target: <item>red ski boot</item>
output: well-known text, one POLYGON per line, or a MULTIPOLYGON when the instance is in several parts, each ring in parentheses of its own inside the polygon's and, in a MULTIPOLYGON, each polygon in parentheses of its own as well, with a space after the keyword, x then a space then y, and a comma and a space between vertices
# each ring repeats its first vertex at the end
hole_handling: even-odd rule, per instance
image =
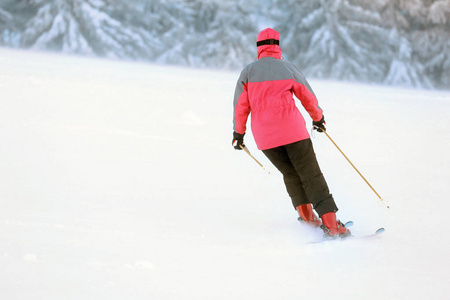
POLYGON ((352 233, 344 226, 344 224, 338 220, 336 220, 336 216, 335 212, 330 212, 325 214, 321 216, 323 224, 321 227, 324 231, 324 233, 325 237, 329 237, 334 238, 339 237, 343 238, 348 236, 352 233))
POLYGON ((323 224, 322 223, 318 217, 317 217, 313 211, 312 206, 311 204, 303 204, 305 205, 301 205, 296 208, 298 212, 300 217, 299 216, 298 220, 314 227, 318 227, 323 224))

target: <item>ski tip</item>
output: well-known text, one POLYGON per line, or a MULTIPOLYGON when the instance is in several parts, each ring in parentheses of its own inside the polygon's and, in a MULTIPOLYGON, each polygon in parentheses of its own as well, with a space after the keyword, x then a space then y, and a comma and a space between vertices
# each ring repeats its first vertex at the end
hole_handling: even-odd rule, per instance
POLYGON ((380 228, 374 233, 378 234, 382 233, 386 230, 384 228, 380 228))
POLYGON ((354 224, 353 221, 349 221, 344 224, 345 227, 349 227, 353 225, 354 224))

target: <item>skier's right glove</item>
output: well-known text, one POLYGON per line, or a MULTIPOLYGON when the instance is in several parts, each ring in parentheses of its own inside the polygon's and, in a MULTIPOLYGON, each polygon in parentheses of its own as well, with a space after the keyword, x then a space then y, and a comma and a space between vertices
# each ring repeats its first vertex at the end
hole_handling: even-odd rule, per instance
POLYGON ((319 131, 317 132, 322 132, 326 131, 325 125, 326 123, 324 119, 324 116, 322 116, 321 120, 317 121, 313 121, 313 129, 319 131))
POLYGON ((245 133, 244 134, 240 134, 236 132, 233 132, 233 137, 232 144, 236 150, 242 150, 241 146, 244 147, 246 146, 243 144, 243 140, 245 133))

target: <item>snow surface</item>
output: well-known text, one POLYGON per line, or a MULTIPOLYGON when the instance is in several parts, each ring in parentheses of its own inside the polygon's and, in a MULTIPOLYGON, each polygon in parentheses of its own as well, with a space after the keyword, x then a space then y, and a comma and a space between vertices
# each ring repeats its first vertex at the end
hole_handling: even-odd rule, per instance
MULTIPOLYGON (((351 231, 356 235, 366 234, 384 225, 386 232, 380 237, 310 244, 321 239, 321 232, 298 223, 280 176, 275 169, 269 177, 242 151, 231 148, 232 120, 232 98, 238 73, 70 57, 0 49, 0 270, 0 293, 2 299, 379 299, 450 299, 448 216, 450 208, 448 195, 450 136, 450 93, 327 81, 309 80, 324 110, 330 135, 392 208, 386 209, 323 133, 313 139, 319 162, 340 209, 338 217, 356 222, 351 231)), ((246 136, 247 146, 264 165, 271 165, 256 147, 249 132, 246 136)))

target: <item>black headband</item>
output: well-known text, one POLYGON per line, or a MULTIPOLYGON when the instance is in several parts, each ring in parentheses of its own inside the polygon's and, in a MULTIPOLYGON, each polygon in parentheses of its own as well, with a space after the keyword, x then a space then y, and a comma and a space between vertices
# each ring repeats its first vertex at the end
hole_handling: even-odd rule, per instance
POLYGON ((273 39, 265 39, 267 40, 258 41, 257 43, 257 47, 264 45, 279 45, 279 40, 273 39))

